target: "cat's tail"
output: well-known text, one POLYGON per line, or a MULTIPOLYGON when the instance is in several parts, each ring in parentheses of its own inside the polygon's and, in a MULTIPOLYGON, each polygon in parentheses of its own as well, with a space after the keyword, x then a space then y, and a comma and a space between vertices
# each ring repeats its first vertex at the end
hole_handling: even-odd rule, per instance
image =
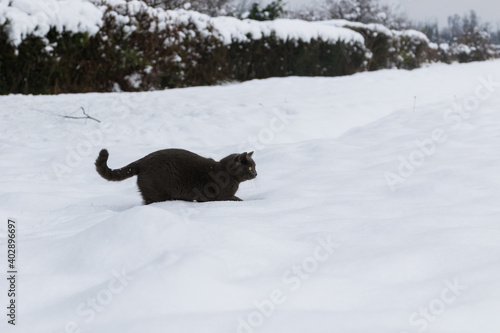
POLYGON ((122 168, 118 169, 111 169, 107 166, 107 162, 109 155, 108 151, 106 149, 102 149, 99 154, 98 158, 96 160, 95 164, 97 172, 105 179, 109 181, 120 181, 129 178, 138 174, 138 170, 136 161, 122 168))

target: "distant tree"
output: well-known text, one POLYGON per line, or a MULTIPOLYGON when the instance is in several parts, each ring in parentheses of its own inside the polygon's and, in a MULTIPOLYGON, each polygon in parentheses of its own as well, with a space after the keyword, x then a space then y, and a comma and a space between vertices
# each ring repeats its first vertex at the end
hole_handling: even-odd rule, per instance
POLYGON ((410 27, 410 23, 406 16, 401 12, 397 6, 386 5, 382 5, 376 0, 323 0, 319 6, 309 6, 292 13, 292 17, 313 21, 317 20, 340 19, 364 23, 378 23, 383 24, 390 28, 397 29, 405 29, 410 27))
POLYGON ((453 42, 457 42, 460 36, 464 35, 463 34, 462 18, 457 14, 448 17, 448 26, 450 38, 449 42, 451 43, 453 42))
POLYGON ((286 13, 284 6, 283 0, 277 0, 273 1, 265 7, 261 9, 259 4, 255 2, 253 3, 249 12, 247 18, 260 21, 274 20, 282 16, 286 13))
POLYGON ((491 38, 491 42, 495 44, 500 45, 500 26, 494 26, 489 28, 491 38))
POLYGON ((488 24, 481 25, 475 11, 471 10, 470 12, 462 17, 457 14, 448 17, 448 29, 444 28, 448 43, 460 43, 468 45, 474 45, 478 43, 482 44, 488 41, 489 37, 488 28, 488 24))
POLYGON ((211 16, 215 16, 226 15, 231 12, 232 12, 233 8, 231 4, 232 0, 143 0, 150 6, 155 7, 159 7, 165 9, 176 9, 181 8, 194 10, 211 16))
POLYGON ((415 28, 413 23, 409 20, 407 16, 401 9, 398 5, 382 5, 380 9, 379 19, 377 23, 381 23, 389 28, 397 30, 401 30, 415 28), (381 14, 384 13, 385 15, 381 14))
POLYGON ((190 1, 193 10, 195 10, 207 14, 211 16, 220 16, 228 14, 230 7, 230 0, 197 0, 193 1, 190 1))
POLYGON ((437 21, 433 22, 418 23, 414 25, 414 28, 422 32, 428 37, 431 42, 438 43, 442 42, 442 30, 440 30, 437 21))
POLYGON ((322 6, 326 18, 331 19, 344 19, 357 22, 368 23, 377 22, 381 17, 382 12, 379 10, 379 6, 377 2, 373 0, 325 0, 322 6))
POLYGON ((184 6, 187 1, 181 0, 144 0, 145 3, 152 7, 159 7, 165 9, 174 9, 181 8, 184 6))

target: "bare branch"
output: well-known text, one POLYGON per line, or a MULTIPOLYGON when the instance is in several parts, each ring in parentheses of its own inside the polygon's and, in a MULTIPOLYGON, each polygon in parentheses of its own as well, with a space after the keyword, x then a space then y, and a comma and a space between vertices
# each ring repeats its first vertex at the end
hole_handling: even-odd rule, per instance
POLYGON ((100 120, 97 119, 92 117, 86 113, 85 109, 83 107, 79 108, 81 109, 84 115, 85 116, 78 117, 65 115, 65 116, 58 115, 64 118, 75 119, 90 119, 95 121, 99 123, 100 123, 100 120))

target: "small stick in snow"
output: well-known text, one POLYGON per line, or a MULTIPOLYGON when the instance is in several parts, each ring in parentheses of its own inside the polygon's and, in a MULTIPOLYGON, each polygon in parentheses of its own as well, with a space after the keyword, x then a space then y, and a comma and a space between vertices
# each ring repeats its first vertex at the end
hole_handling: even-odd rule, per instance
POLYGON ((84 117, 79 117, 64 115, 66 116, 62 116, 63 118, 78 119, 90 119, 98 122, 99 124, 100 122, 101 121, 97 119, 92 117, 86 113, 84 108, 83 107, 79 108, 81 109, 84 115, 84 117))

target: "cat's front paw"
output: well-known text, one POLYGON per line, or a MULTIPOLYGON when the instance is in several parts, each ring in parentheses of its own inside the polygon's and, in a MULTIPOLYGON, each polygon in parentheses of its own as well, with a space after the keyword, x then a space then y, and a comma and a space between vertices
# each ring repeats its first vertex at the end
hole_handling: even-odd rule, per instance
POLYGON ((236 196, 234 196, 229 199, 232 201, 243 201, 243 200, 236 196))

